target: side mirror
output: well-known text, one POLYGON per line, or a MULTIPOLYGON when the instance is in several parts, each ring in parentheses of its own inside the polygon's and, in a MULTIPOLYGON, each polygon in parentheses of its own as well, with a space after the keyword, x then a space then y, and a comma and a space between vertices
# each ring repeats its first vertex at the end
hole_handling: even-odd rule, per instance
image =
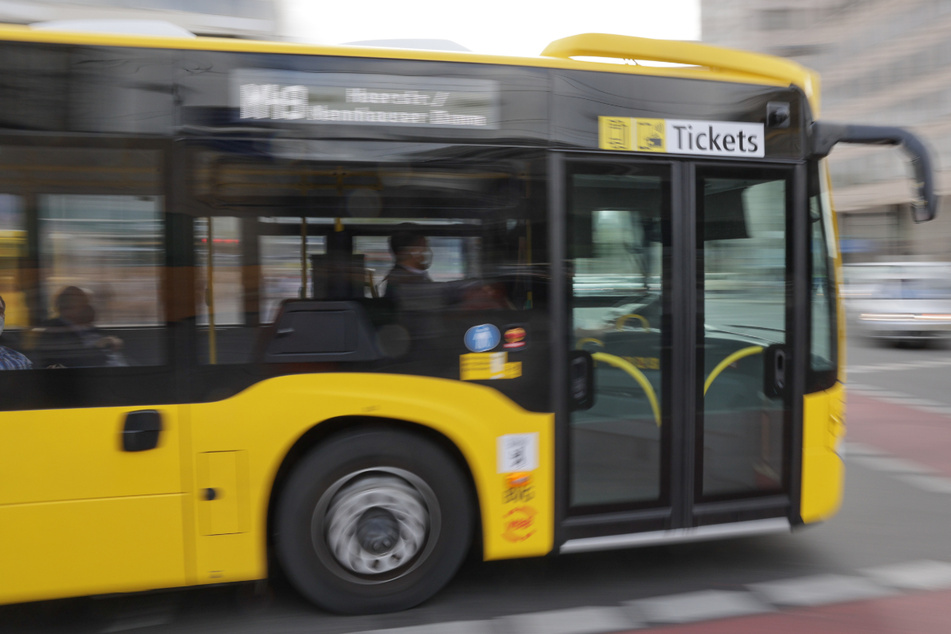
POLYGON ((819 122, 811 124, 811 154, 813 158, 821 158, 827 156, 835 145, 840 142, 862 144, 899 145, 910 157, 916 183, 916 199, 912 201, 914 221, 921 222, 932 220, 937 212, 937 201, 934 191, 934 171, 930 154, 923 142, 911 132, 899 127, 858 125, 819 122))

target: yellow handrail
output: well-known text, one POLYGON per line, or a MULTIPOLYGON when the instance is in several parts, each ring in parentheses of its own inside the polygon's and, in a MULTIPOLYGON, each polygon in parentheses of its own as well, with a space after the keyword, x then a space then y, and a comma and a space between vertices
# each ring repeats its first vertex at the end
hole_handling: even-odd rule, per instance
POLYGON ((705 395, 710 386, 720 373, 728 366, 734 362, 746 357, 761 353, 765 349, 760 346, 750 346, 736 351, 721 361, 713 370, 705 381, 703 393, 705 395))
POLYGON ((633 318, 637 318, 641 323, 644 331, 650 330, 649 321, 644 317, 638 314, 630 313, 623 316, 616 320, 616 330, 621 331, 625 323, 628 319, 633 318))
POLYGON ((592 337, 588 337, 577 340, 579 341, 576 344, 576 349, 581 350, 586 343, 593 343, 603 348, 604 344, 601 340, 592 337))
POLYGON ((619 357, 606 353, 596 352, 591 355, 595 360, 604 362, 623 370, 635 379, 645 392, 650 403, 657 427, 661 425, 660 411, 655 392, 650 383, 641 371, 629 362, 619 357))

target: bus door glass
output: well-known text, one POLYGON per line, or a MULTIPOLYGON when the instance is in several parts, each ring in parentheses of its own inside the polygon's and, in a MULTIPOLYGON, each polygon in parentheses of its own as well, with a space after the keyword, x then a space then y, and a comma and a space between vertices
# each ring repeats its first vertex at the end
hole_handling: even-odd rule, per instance
POLYGON ((593 361, 594 405, 570 414, 570 460, 569 505, 574 512, 582 509, 603 510, 668 504, 669 425, 664 425, 667 386, 662 379, 667 335, 664 322, 665 243, 669 234, 671 180, 669 166, 611 162, 568 163, 568 246, 570 286, 570 347, 590 353, 593 361))
POLYGON ((703 294, 698 309, 697 367, 702 375, 696 385, 698 407, 695 452, 696 464, 694 490, 696 503, 789 492, 790 419, 788 411, 792 361, 787 316, 792 286, 789 231, 792 194, 792 170, 700 167, 696 168, 698 281, 703 294))
POLYGON ((644 510, 637 520, 637 530, 675 528, 723 521, 723 503, 760 496, 750 519, 785 515, 790 478, 790 398, 792 350, 787 332, 791 282, 788 231, 792 194, 792 170, 636 163, 592 160, 567 162, 567 228, 570 288, 570 346, 591 355, 593 398, 570 413, 568 502, 571 515, 644 510), (697 240, 673 239, 675 226, 697 240), (696 191, 696 199, 674 193, 696 191))

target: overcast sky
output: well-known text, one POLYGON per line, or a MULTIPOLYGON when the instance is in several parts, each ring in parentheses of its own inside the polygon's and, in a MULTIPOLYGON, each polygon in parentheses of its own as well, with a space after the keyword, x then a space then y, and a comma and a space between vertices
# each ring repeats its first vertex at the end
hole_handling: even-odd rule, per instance
POLYGON ((447 39, 475 52, 491 54, 537 56, 551 41, 573 34, 595 32, 667 39, 700 40, 700 0, 580 0, 560 2, 556 0, 342 0, 284 0, 284 22, 287 35, 301 42, 332 44, 381 39, 447 39))

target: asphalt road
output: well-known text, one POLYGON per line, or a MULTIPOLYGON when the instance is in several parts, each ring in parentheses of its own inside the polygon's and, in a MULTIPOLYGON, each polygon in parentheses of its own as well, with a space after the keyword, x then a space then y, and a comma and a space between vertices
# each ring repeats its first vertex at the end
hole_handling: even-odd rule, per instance
MULTIPOLYGON (((279 578, 269 583, 38 603, 0 608, 0 632, 148 632, 311 633, 338 634, 409 628, 399 632, 460 632, 538 633, 618 631, 596 626, 599 616, 655 606, 670 598, 712 596, 753 597, 769 611, 768 618, 783 619, 812 606, 840 602, 859 612, 883 608, 885 597, 898 593, 935 594, 951 588, 951 389, 951 347, 943 345, 924 349, 898 349, 850 341, 847 360, 850 371, 848 470, 844 508, 831 522, 790 534, 510 562, 469 562, 445 591, 421 607, 399 614, 347 618, 328 614, 307 605, 279 578), (909 565, 914 572, 902 588, 879 581, 883 570, 905 570, 909 565), (822 588, 822 596, 803 602, 796 598, 803 588, 822 588), (572 627, 562 615, 589 616, 572 627), (937 566, 937 574, 925 575, 922 561, 937 566), (531 620, 553 612, 558 620, 531 620)), ((706 621, 700 614, 695 632, 724 621, 706 621)), ((903 631, 901 617, 881 632, 903 631)), ((645 630, 664 622, 657 619, 636 624, 645 630)), ((795 631, 773 623, 772 631, 795 631)))

